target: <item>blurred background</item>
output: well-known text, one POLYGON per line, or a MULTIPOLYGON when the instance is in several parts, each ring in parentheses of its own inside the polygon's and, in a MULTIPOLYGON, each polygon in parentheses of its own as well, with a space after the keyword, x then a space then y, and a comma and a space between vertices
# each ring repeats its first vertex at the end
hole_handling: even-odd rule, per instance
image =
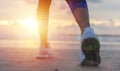
MULTIPOLYGON (((11 46, 17 45, 20 46, 21 44, 25 44, 30 46, 31 47, 38 44, 39 42, 39 37, 36 18, 36 12, 38 0, 0 0, 0 47, 11 46), (7 43, 8 45, 5 44, 7 43)), ((120 41, 120 32, 119 34, 120 28, 120 5, 120 0, 87 0, 89 9, 90 19, 91 26, 93 27, 99 38, 101 42, 101 44, 105 44, 120 45, 119 43, 120 41)), ((81 33, 79 28, 69 8, 69 7, 65 1, 66 0, 52 0, 50 11, 49 24, 49 35, 48 37, 49 41, 53 42, 53 41, 57 42, 58 41, 62 42, 65 41, 78 42, 80 39, 81 33)))

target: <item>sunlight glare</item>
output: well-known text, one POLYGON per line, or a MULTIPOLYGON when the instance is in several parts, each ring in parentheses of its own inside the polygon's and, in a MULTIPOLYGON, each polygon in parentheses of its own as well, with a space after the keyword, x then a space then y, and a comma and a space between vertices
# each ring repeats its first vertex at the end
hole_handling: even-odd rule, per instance
POLYGON ((25 19, 17 21, 20 22, 18 23, 25 25, 28 29, 35 30, 37 29, 37 23, 36 19, 32 18, 28 18, 30 19, 25 19))

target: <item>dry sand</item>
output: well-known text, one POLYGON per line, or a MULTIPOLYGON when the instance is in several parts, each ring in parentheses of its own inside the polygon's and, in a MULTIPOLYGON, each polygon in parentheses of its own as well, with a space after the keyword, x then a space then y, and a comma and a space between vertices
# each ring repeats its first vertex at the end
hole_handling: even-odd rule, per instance
POLYGON ((52 49, 53 53, 53 58, 49 59, 42 59, 38 60, 35 58, 37 53, 37 47, 29 47, 31 48, 25 47, 0 47, 0 71, 56 71, 54 70, 59 71, 120 71, 120 51, 119 46, 103 45, 101 46, 101 50, 102 62, 99 67, 86 67, 78 66, 79 60, 79 45, 77 44, 59 44, 59 43, 55 45, 53 44, 51 44, 52 49))

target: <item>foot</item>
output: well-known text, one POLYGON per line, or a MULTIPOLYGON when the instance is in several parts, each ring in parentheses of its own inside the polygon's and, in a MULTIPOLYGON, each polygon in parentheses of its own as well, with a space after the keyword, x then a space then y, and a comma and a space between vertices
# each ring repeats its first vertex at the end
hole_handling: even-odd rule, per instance
POLYGON ((100 44, 92 28, 88 27, 89 28, 86 28, 81 38, 82 38, 81 43, 81 48, 80 59, 80 63, 81 65, 85 65, 90 66, 88 65, 93 66, 98 66, 99 65, 101 61, 100 54, 100 44))
POLYGON ((39 48, 39 50, 38 54, 36 58, 39 59, 44 59, 51 58, 52 57, 52 53, 49 45, 47 47, 43 45, 42 44, 39 48))

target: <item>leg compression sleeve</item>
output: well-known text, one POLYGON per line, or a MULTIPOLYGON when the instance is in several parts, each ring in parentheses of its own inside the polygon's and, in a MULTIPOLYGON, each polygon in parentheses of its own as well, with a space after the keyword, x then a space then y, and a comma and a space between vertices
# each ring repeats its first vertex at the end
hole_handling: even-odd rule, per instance
POLYGON ((74 11, 74 10, 80 7, 84 8, 88 10, 87 4, 86 0, 66 0, 72 11, 73 13, 74 11))

